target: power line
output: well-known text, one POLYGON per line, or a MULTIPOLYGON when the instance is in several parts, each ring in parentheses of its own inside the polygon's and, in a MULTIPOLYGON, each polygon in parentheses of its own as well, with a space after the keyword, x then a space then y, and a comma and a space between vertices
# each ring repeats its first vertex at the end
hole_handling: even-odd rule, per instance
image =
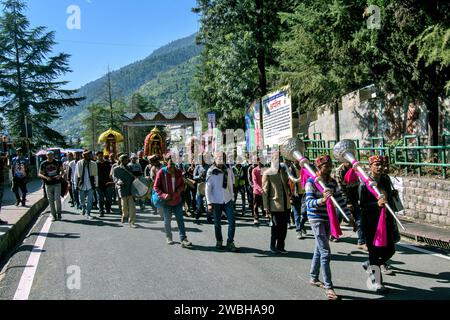
POLYGON ((97 45, 116 46, 124 46, 131 47, 129 46, 140 47, 150 47, 155 48, 153 47, 158 47, 161 45, 155 45, 157 44, 152 45, 148 44, 141 44, 121 43, 101 42, 82 41, 62 40, 56 40, 56 42, 61 43, 75 43, 84 44, 97 45))

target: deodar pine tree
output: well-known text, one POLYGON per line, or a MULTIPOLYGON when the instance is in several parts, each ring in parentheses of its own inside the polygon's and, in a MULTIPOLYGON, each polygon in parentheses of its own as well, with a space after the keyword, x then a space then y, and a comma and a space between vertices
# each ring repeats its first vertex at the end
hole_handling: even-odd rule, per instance
POLYGON ((46 32, 46 28, 41 26, 31 29, 29 21, 23 13, 26 7, 23 0, 4 0, 2 4, 3 8, 3 14, 0 18, 0 112, 6 117, 8 129, 13 138, 23 137, 22 126, 26 117, 27 121, 33 125, 33 145, 52 145, 65 146, 65 139, 56 129, 50 127, 51 123, 59 117, 59 113, 63 108, 74 106, 84 98, 74 97, 77 91, 61 88, 69 82, 59 80, 64 74, 71 71, 68 66, 69 54, 62 53, 52 56, 52 48, 55 44, 55 32, 46 32))

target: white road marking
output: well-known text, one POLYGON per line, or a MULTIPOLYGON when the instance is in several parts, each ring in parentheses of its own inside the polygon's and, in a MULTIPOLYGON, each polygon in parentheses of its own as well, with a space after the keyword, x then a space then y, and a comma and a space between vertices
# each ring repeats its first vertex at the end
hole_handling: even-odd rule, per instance
POLYGON ((13 300, 28 300, 31 289, 36 271, 38 266, 39 259, 45 243, 46 237, 51 225, 52 221, 51 214, 47 219, 41 231, 37 238, 27 262, 15 294, 13 300))
MULTIPOLYGON (((26 266, 22 275, 17 289, 14 296, 13 300, 28 300, 29 296, 37 269, 40 257, 43 250, 46 238, 49 230, 52 223, 52 216, 50 215, 47 219, 38 236, 36 240, 31 253, 26 264, 26 266)), ((62 200, 62 205, 69 195, 68 193, 62 200)))
POLYGON ((398 245, 405 247, 412 250, 420 252, 429 254, 436 257, 445 259, 450 260, 450 257, 440 254, 436 253, 432 251, 428 250, 418 247, 402 243, 398 243, 398 245))

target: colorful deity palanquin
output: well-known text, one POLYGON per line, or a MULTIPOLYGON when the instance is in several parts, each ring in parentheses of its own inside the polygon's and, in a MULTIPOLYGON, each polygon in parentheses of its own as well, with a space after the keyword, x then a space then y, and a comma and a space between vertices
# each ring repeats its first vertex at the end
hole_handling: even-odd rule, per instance
POLYGON ((166 137, 165 133, 161 132, 156 126, 147 136, 145 140, 144 147, 144 154, 147 156, 155 155, 162 156, 166 153, 166 137))

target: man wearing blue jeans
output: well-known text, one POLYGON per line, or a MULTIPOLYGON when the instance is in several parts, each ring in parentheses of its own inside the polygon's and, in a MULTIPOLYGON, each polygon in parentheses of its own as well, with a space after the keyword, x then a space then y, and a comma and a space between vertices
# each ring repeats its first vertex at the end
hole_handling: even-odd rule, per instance
POLYGON ((316 187, 313 179, 309 178, 306 183, 305 187, 308 216, 315 239, 315 248, 310 271, 310 284, 321 288, 325 288, 328 300, 337 300, 338 297, 334 291, 333 286, 330 267, 331 253, 329 241, 330 237, 330 225, 326 203, 329 197, 333 195, 338 202, 341 208, 346 211, 347 216, 351 215, 346 205, 346 201, 338 187, 337 182, 331 177, 332 165, 331 159, 329 155, 324 155, 316 159, 316 165, 325 184, 326 189, 322 194, 316 187), (323 283, 319 281, 320 268, 322 268, 323 274, 323 283))
POLYGON ((166 235, 167 244, 173 245, 171 223, 172 212, 174 212, 178 226, 181 245, 184 248, 192 248, 192 243, 187 238, 184 224, 182 194, 184 190, 184 182, 181 170, 177 169, 170 154, 169 154, 164 157, 168 165, 159 170, 157 174, 154 185, 154 189, 158 195, 159 198, 163 200, 163 206, 164 224, 166 235))
POLYGON ((91 152, 86 150, 83 154, 83 160, 79 161, 76 166, 75 179, 75 184, 79 191, 81 207, 82 207, 82 216, 86 215, 88 220, 92 219, 90 214, 93 206, 94 193, 96 188, 98 188, 98 173, 97 164, 93 161, 91 161, 91 152), (85 201, 87 196, 87 202, 85 201))
MULTIPOLYGON (((0 212, 2 203, 4 188, 4 169, 7 165, 8 161, 7 155, 2 152, 0 152, 0 212)), ((7 222, 0 219, 0 225, 4 225, 8 223, 7 222)))
POLYGON ((228 230, 227 248, 233 252, 237 252, 237 249, 234 244, 235 226, 234 206, 233 201, 234 194, 233 193, 234 177, 233 170, 225 164, 226 158, 224 153, 216 153, 215 163, 208 169, 206 177, 206 196, 208 207, 208 211, 213 213, 214 217, 214 222, 216 242, 216 249, 223 250, 223 240, 221 226, 221 219, 222 211, 225 211, 229 225, 228 230))

